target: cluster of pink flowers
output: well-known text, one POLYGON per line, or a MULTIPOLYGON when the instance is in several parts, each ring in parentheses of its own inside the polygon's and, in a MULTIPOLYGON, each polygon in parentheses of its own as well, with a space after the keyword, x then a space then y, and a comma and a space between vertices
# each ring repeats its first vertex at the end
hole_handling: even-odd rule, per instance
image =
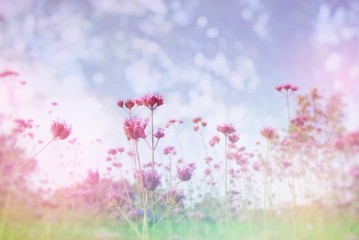
POLYGON ((219 143, 220 139, 220 137, 216 136, 214 136, 210 139, 209 144, 211 147, 214 147, 214 145, 219 143))
POLYGON ((70 125, 66 124, 65 122, 61 122, 57 120, 58 121, 54 121, 51 126, 51 131, 53 135, 53 139, 59 139, 63 140, 67 138, 70 134, 72 129, 70 125))
POLYGON ((141 98, 141 101, 143 105, 147 107, 151 110, 155 110, 158 106, 160 106, 164 104, 164 97, 158 94, 147 94, 141 98))
POLYGON ((359 152, 359 130, 351 132, 339 138, 335 141, 334 145, 336 149, 342 151, 347 150, 353 152, 359 152))
POLYGON ((177 151, 176 153, 176 150, 174 146, 168 146, 164 148, 163 153, 163 154, 168 155, 172 155, 172 156, 176 155, 177 151))
POLYGON ((289 92, 294 92, 298 90, 298 87, 294 85, 287 83, 283 84, 281 84, 276 86, 275 89, 280 92, 284 91, 286 92, 291 91, 289 92))
POLYGON ((131 117, 133 118, 126 119, 124 122, 124 130, 128 140, 134 139, 132 140, 137 140, 140 138, 146 138, 146 134, 145 131, 148 121, 135 117, 131 117))
POLYGON ((222 133, 226 136, 228 136, 230 134, 235 133, 235 128, 233 124, 228 124, 227 123, 217 126, 217 131, 218 131, 222 133))

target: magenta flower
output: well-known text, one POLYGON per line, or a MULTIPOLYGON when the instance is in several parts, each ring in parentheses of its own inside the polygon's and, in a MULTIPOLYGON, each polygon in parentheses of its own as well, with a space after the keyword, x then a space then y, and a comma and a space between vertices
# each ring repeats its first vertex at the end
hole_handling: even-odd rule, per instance
POLYGON ((137 140, 140 138, 146 138, 145 129, 147 125, 148 122, 146 120, 140 119, 136 117, 131 117, 133 118, 126 119, 124 122, 124 130, 128 140, 134 139, 132 140, 137 140))
POLYGON ((271 140, 275 138, 276 136, 276 132, 274 128, 267 126, 269 127, 263 127, 261 130, 261 135, 268 140, 271 140))
POLYGON ((135 177, 136 175, 136 179, 141 182, 142 180, 142 184, 145 189, 149 191, 154 191, 160 183, 160 175, 156 172, 158 171, 154 170, 150 169, 151 170, 147 170, 137 171, 135 177))
POLYGON ((163 105, 164 101, 164 97, 158 94, 147 94, 141 98, 143 105, 147 107, 151 110, 154 110, 159 106, 163 105))
POLYGON ((53 139, 59 139, 63 140, 67 138, 70 134, 72 129, 70 125, 66 124, 65 122, 61 122, 57 120, 58 121, 54 121, 51 126, 51 131, 53 135, 53 139))
POLYGON ((168 146, 164 148, 163 153, 163 154, 168 155, 172 155, 172 156, 176 155, 176 150, 174 146, 168 146))
POLYGON ((164 129, 161 128, 160 127, 154 135, 155 138, 160 139, 164 137, 165 136, 164 129))
POLYGON ((181 168, 182 167, 177 166, 177 174, 178 178, 182 181, 189 181, 191 178, 195 169, 195 165, 194 164, 190 164, 190 165, 185 166, 181 168))
POLYGON ((218 131, 222 133, 227 136, 228 135, 235 132, 235 128, 234 128, 233 124, 228 124, 227 123, 217 126, 217 131, 218 131))
POLYGON ((280 92, 284 91, 288 92, 290 89, 291 93, 297 91, 298 89, 298 87, 294 85, 287 83, 279 85, 278 84, 275 88, 276 90, 280 92))

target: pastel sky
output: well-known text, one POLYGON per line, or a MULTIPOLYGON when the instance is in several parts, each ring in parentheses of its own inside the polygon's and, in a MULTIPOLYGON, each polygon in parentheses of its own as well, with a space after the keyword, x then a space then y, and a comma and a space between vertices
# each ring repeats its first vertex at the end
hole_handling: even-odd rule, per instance
MULTIPOLYGON (((336 92, 343 92, 347 106, 346 124, 349 129, 358 128, 359 114, 357 104, 359 98, 359 2, 354 0, 314 0, 310 1, 294 0, 212 0, 171 1, 159 0, 92 0, 84 1, 62 0, 53 1, 35 0, 1 0, 0 5, 0 72, 7 70, 18 72, 19 77, 0 78, 0 112, 11 118, 31 118, 40 124, 39 134, 44 141, 52 137, 48 130, 52 120, 63 119, 72 124, 73 134, 81 145, 77 146, 58 142, 42 153, 39 160, 44 176, 51 179, 53 166, 69 165, 73 158, 80 162, 79 174, 84 175, 87 168, 94 167, 105 158, 107 149, 127 145, 122 130, 122 121, 127 115, 115 105, 119 98, 136 98, 148 93, 156 92, 165 96, 166 102, 156 113, 157 126, 164 126, 170 117, 186 121, 179 134, 183 142, 193 141, 191 118, 201 117, 208 122, 207 138, 214 134, 216 125, 225 122, 232 122, 240 130, 242 145, 250 145, 259 139, 259 129, 268 124, 280 129, 285 128, 285 103, 282 95, 273 90, 277 84, 288 82, 299 86, 299 93, 304 93, 314 86, 328 94, 336 92), (51 102, 57 102, 59 106, 53 107, 51 102), (101 139, 103 143, 97 144, 95 139, 101 139)), ((39 147, 35 144, 30 152, 39 147)), ((187 152, 195 151, 184 147, 187 152)))

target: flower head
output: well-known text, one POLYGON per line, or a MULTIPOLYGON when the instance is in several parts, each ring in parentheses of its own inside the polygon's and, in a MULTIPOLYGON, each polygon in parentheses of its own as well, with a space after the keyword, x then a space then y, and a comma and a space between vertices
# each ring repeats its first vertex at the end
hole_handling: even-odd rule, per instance
POLYGON ((160 175, 156 172, 158 171, 154 170, 150 169, 151 170, 147 170, 137 171, 136 173, 136 177, 138 181, 142 182, 144 188, 149 191, 153 191, 156 189, 160 182, 160 175))
POLYGON ((228 135, 235 132, 235 128, 234 128, 233 124, 228 124, 227 123, 217 126, 217 131, 218 131, 222 133, 227 136, 228 135))
POLYGON ((276 86, 275 89, 280 92, 286 91, 285 92, 287 93, 285 94, 290 94, 298 90, 298 87, 294 85, 287 83, 283 84, 281 84, 276 86))
POLYGON ((158 128, 157 132, 154 134, 154 137, 158 139, 160 139, 164 137, 165 136, 164 129, 162 128, 158 128))
POLYGON ((172 156, 176 155, 176 150, 174 146, 168 146, 164 148, 163 153, 163 154, 168 155, 172 155, 172 156))
POLYGON ((178 178, 182 181, 189 181, 191 178, 195 169, 195 165, 193 164, 189 164, 191 165, 187 165, 183 167, 181 167, 177 166, 177 174, 178 178))
POLYGON ((143 105, 147 107, 151 110, 153 110, 157 108, 159 106, 163 105, 164 101, 164 97, 158 94, 147 94, 141 98, 143 105))
POLYGON ((90 169, 88 169, 88 173, 87 177, 86 182, 91 185, 95 185, 99 184, 99 174, 98 170, 94 171, 90 169))
POLYGON ((238 133, 232 133, 228 135, 228 138, 230 142, 234 144, 235 143, 239 140, 240 137, 238 133))
POLYGON ((147 125, 148 122, 146 120, 140 119, 136 117, 131 117, 133 118, 126 119, 124 122, 124 130, 128 140, 134 139, 132 140, 137 140, 140 138, 146 138, 145 129, 147 125))
POLYGON ((63 140, 67 138, 70 134, 72 129, 70 125, 66 124, 65 122, 61 122, 57 120, 58 121, 54 121, 51 126, 51 131, 53 135, 53 139, 59 139, 63 140))
POLYGON ((164 203, 172 207, 178 205, 183 204, 183 202, 185 198, 183 191, 184 190, 180 190, 173 188, 172 188, 167 191, 167 192, 162 195, 162 199, 164 203))
POLYGON ((273 139, 276 137, 276 132, 274 128, 267 126, 268 127, 263 127, 261 130, 261 135, 268 140, 272 140, 273 139))

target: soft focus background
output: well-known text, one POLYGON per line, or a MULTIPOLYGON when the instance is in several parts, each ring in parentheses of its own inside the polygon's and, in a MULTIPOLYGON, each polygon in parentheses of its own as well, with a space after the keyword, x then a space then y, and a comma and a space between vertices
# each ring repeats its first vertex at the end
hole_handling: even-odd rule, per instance
MULTIPOLYGON (((191 118, 201 117, 208 122, 207 138, 214 134, 216 125, 225 122, 233 122, 241 135, 241 144, 250 146, 260 139, 259 129, 267 124, 279 129, 287 128, 285 98, 273 89, 277 84, 288 82, 297 85, 301 94, 315 86, 326 95, 338 92, 343 94, 346 107, 346 127, 351 130, 358 128, 359 114, 357 103, 359 99, 359 2, 355 0, 272 0, 268 1, 248 0, 205 1, 125 0, 82 1, 60 0, 53 1, 35 0, 0 0, 0 72, 13 71, 20 75, 0 78, 0 109, 4 119, 24 118, 33 119, 38 126, 36 136, 44 143, 25 142, 30 155, 51 139, 50 126, 54 119, 63 119, 72 125, 71 145, 61 142, 51 145, 39 155, 39 180, 53 181, 57 186, 67 184, 70 180, 83 178, 86 174, 86 169, 100 167, 108 149, 113 147, 126 146, 122 123, 127 115, 116 106, 117 99, 137 98, 147 93, 155 92, 164 95, 166 103, 156 111, 157 126, 164 126, 170 118, 184 120, 179 136, 184 146, 185 157, 190 161, 196 161, 196 151, 192 148, 198 139, 194 139, 191 118), (68 170, 72 170, 72 179, 68 174, 68 170)), ((7 131, 7 125, 3 123, 1 131, 7 131)))

